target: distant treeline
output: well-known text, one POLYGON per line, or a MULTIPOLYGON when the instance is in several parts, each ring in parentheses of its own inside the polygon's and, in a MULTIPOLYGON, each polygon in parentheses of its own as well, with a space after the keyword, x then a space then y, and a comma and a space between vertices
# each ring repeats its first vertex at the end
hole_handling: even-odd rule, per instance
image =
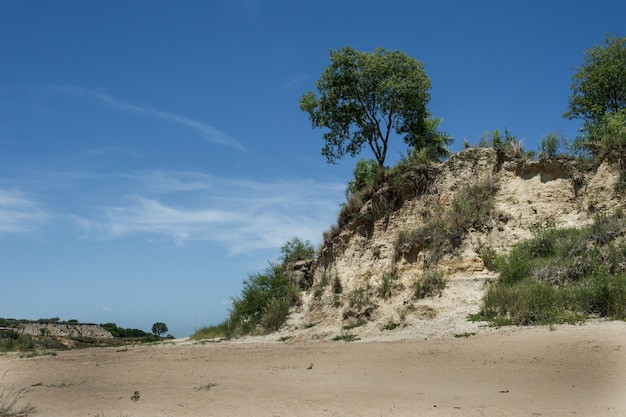
MULTIPOLYGON (((79 321, 74 319, 66 321, 61 321, 59 317, 55 317, 51 318, 41 318, 37 320, 18 319, 8 318, 0 318, 0 327, 6 327, 15 328, 22 324, 31 323, 35 323, 50 324, 48 323, 57 324, 82 324, 78 322, 79 321)), ((81 323, 84 324, 92 324, 90 323, 81 323)))
POLYGON ((106 323, 104 324, 100 324, 100 326, 111 333, 113 337, 120 338, 143 338, 155 336, 151 334, 138 329, 126 328, 119 327, 114 323, 106 323))

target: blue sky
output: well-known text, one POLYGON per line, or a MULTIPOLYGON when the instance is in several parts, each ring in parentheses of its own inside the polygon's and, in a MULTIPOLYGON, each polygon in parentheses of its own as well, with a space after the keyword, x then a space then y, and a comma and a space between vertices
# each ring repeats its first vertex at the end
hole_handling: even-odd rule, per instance
MULTIPOLYGON (((484 131, 507 128, 524 141, 526 149, 537 150, 541 136, 556 130, 572 140, 581 123, 564 119, 574 66, 581 64, 584 50, 602 42, 606 33, 626 35, 626 3, 620 0, 592 1, 332 1, 21 1, 0 0, 0 278, 2 285, 1 317, 36 319, 49 316, 98 323, 111 322, 148 331, 156 320, 166 322, 174 336, 188 336, 195 328, 220 322, 227 316, 230 297, 237 296, 248 274, 260 272, 280 254, 280 246, 295 235, 319 245, 322 233, 334 223, 356 160, 348 158, 329 166, 321 154, 323 130, 313 130, 306 114, 299 110, 299 97, 314 86, 329 58, 329 51, 348 45, 367 52, 379 47, 401 50, 424 63, 432 84, 430 111, 443 119, 441 127, 455 138, 453 149, 461 149, 464 138, 474 144, 484 131)), ((406 149, 398 143, 388 153, 388 164, 395 163, 406 149)))

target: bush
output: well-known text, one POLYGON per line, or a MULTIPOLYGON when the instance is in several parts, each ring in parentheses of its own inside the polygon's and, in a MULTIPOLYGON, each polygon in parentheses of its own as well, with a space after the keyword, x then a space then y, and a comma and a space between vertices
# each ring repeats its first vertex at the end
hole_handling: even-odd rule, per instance
POLYGON ((415 279, 413 286, 413 296, 418 299, 429 297, 436 295, 440 296, 447 285, 447 281, 444 277, 443 271, 427 271, 422 276, 415 279))
POLYGON ((367 188, 372 186, 374 184, 379 172, 381 169, 379 166, 377 161, 372 159, 362 159, 364 158, 358 160, 355 168, 353 172, 353 179, 349 181, 346 191, 346 197, 348 200, 353 196, 357 196, 367 188))
POLYGON ((557 133, 553 132, 541 137, 541 143, 540 148, 543 156, 550 158, 555 158, 557 155, 557 153, 562 146, 566 146, 566 140, 557 133))
POLYGON ((514 246, 508 255, 502 256, 493 255, 489 262, 491 266, 500 273, 500 279, 486 291, 480 316, 493 322, 523 325, 534 324, 548 324, 580 321, 591 315, 622 320, 626 318, 626 245, 623 241, 618 243, 626 233, 626 222, 620 218, 597 217, 593 224, 581 229, 533 228, 534 238, 514 246))
POLYGON ((283 265, 293 264, 295 262, 302 260, 306 260, 314 258, 315 254, 315 250, 310 241, 302 241, 299 237, 295 237, 284 244, 281 248, 282 255, 279 259, 283 265))
POLYGON ((299 290, 289 283, 288 277, 284 270, 278 266, 271 266, 263 273, 250 275, 247 281, 243 282, 243 289, 240 297, 233 299, 229 320, 234 335, 253 334, 259 333, 264 334, 277 330, 287 318, 290 306, 299 303, 299 290))
POLYGON ((379 292, 382 297, 386 299, 391 297, 395 283, 398 278, 397 273, 393 272, 385 272, 382 276, 379 292))

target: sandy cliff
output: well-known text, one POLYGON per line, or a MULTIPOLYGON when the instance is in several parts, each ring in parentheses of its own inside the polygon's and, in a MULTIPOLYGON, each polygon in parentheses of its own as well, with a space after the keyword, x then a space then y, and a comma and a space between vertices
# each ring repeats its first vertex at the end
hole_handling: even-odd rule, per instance
POLYGON ((379 189, 360 209, 359 213, 332 235, 328 234, 316 260, 302 272, 303 302, 293 312, 281 335, 298 338, 328 339, 346 332, 346 326, 359 324, 349 332, 358 336, 391 338, 448 336, 476 331, 481 324, 466 321, 467 314, 478 312, 485 285, 498 276, 486 269, 479 255, 480 248, 488 247, 504 253, 520 240, 531 237, 531 226, 542 227, 549 224, 558 227, 581 226, 589 222, 598 214, 608 214, 623 207, 623 198, 613 190, 619 175, 617 168, 605 162, 595 169, 583 169, 573 160, 567 158, 532 161, 507 157, 490 148, 467 149, 454 155, 446 162, 427 168, 415 169, 404 174, 413 182, 408 193, 394 203, 394 207, 381 216, 377 194, 391 195, 388 188, 379 189), (467 228, 454 248, 448 247, 440 254, 433 254, 433 248, 417 245, 398 254, 397 240, 400 233, 416 229, 433 220, 444 223, 450 220, 448 214, 458 192, 488 187, 495 204, 487 220, 467 228), (420 300, 413 298, 413 282, 427 271, 441 271, 449 282, 441 295, 420 300))

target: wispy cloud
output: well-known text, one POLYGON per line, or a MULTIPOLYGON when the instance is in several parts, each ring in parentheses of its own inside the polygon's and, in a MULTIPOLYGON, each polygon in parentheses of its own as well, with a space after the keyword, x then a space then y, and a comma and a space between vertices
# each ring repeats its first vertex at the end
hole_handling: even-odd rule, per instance
POLYGON ((172 113, 148 107, 144 107, 123 101, 101 91, 94 91, 79 87, 73 86, 54 86, 49 88, 69 95, 88 97, 95 99, 112 107, 129 113, 133 113, 156 118, 185 126, 196 131, 205 139, 211 142, 236 148, 241 150, 245 150, 244 146, 240 144, 237 140, 231 137, 227 134, 212 126, 202 122, 172 113))
POLYGON ((11 234, 28 232, 34 229, 35 225, 42 222, 50 216, 34 202, 17 191, 4 190, 0 189, 0 235, 5 234, 11 234))
POLYGON ((299 74, 297 75, 291 76, 291 77, 287 79, 283 85, 285 89, 292 90, 296 88, 297 87, 298 88, 309 78, 307 75, 303 74, 299 74))
POLYGON ((152 171, 125 176, 137 186, 127 188, 141 191, 121 197, 117 203, 108 205, 87 216, 75 217, 76 222, 85 229, 89 236, 106 239, 116 239, 132 236, 145 236, 146 240, 167 239, 178 245, 185 245, 194 241, 212 242, 222 246, 231 254, 279 248, 286 241, 295 236, 317 242, 321 239, 321 234, 334 221, 345 185, 337 183, 321 183, 307 180, 266 182, 243 180, 222 179, 198 173, 152 171))

